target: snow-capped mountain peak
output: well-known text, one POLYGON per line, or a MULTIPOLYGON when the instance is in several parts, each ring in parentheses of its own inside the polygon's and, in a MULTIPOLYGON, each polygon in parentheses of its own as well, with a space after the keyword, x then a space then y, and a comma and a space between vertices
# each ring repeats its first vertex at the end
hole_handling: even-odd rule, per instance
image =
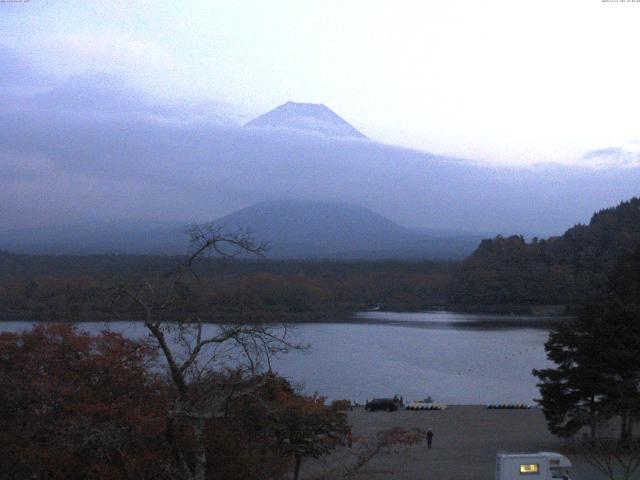
POLYGON ((368 138, 326 106, 322 104, 288 102, 249 122, 244 126, 251 127, 267 127, 292 129, 323 134, 332 137, 339 137, 368 138))

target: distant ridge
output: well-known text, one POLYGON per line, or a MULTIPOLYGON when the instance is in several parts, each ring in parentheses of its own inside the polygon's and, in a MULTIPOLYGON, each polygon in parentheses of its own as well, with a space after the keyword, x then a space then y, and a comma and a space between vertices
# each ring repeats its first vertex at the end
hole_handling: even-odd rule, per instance
POLYGON ((341 258, 359 259, 402 258, 462 258, 471 253, 481 238, 471 236, 453 235, 438 238, 408 229, 369 209, 346 203, 319 201, 282 200, 258 203, 212 222, 230 231, 249 226, 257 238, 268 243, 270 247, 267 256, 273 258, 341 258))
MULTIPOLYGON (((474 250, 481 238, 468 235, 437 233, 429 234, 408 229, 377 213, 359 206, 343 203, 323 201, 281 200, 258 203, 211 222, 232 233, 240 229, 249 229, 256 241, 269 243, 267 258, 310 259, 416 259, 435 258, 448 259, 463 258, 474 250)), ((167 255, 182 254, 188 250, 187 224, 164 223, 141 220, 125 220, 22 229, 0 232, 0 249, 18 253, 63 254, 155 254, 167 255)))
POLYGON ((322 104, 287 102, 247 123, 244 127, 265 127, 286 128, 323 134, 332 137, 342 137, 366 139, 368 138, 326 106, 322 104))
POLYGON ((37 227, 0 231, 0 249, 23 254, 51 254, 55 255, 72 254, 86 255, 91 254, 146 254, 171 255, 184 253, 188 248, 187 225, 183 223, 154 221, 142 219, 131 219, 129 220, 111 220, 37 227))

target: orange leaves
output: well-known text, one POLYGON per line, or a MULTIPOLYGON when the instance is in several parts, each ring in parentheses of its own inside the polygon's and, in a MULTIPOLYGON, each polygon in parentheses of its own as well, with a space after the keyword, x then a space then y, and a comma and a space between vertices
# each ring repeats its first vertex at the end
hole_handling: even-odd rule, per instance
POLYGON ((3 387, 0 393, 0 444, 13 444, 15 455, 0 457, 0 470, 14 478, 29 478, 46 474, 52 479, 99 478, 121 478, 128 465, 156 471, 162 463, 164 453, 158 440, 162 435, 165 400, 165 387, 147 374, 146 365, 153 353, 146 347, 112 333, 91 336, 65 324, 35 326, 32 330, 19 334, 0 334, 0 380, 3 387), (156 454, 150 464, 146 459, 149 449, 142 456, 138 447, 140 443, 158 447, 150 450, 156 454))

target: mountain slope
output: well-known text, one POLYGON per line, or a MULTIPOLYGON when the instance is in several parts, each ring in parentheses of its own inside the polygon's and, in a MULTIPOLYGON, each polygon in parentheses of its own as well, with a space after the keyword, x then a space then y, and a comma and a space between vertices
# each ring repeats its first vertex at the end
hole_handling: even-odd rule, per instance
POLYGON ((213 223, 229 230, 250 226, 255 237, 270 244, 269 257, 308 258, 375 258, 404 257, 461 258, 472 251, 478 239, 474 237, 439 237, 422 235, 399 225, 368 209, 348 204, 329 202, 276 201, 261 203, 241 210, 231 215, 218 219, 213 223))
POLYGON ((450 303, 460 305, 578 304, 588 299, 596 298, 606 290, 608 277, 621 255, 631 252, 640 245, 640 198, 634 198, 615 207, 596 212, 588 225, 576 225, 561 236, 527 243, 522 236, 502 237, 483 241, 471 256, 465 261, 453 280, 449 294, 450 303))
POLYGON ((349 137, 367 139, 364 135, 326 106, 321 104, 287 102, 247 123, 245 127, 268 127, 285 128, 317 133, 332 137, 349 137))
MULTIPOLYGON (((325 258, 348 259, 416 258, 462 258, 471 253, 479 241, 479 237, 451 234, 425 235, 403 227, 368 209, 347 204, 326 202, 277 201, 257 204, 211 222, 229 231, 250 229, 256 241, 269 243, 268 258, 325 258)), ((167 224, 145 221, 121 221, 34 228, 0 232, 0 249, 18 253, 61 254, 182 254, 188 249, 187 225, 167 224)))

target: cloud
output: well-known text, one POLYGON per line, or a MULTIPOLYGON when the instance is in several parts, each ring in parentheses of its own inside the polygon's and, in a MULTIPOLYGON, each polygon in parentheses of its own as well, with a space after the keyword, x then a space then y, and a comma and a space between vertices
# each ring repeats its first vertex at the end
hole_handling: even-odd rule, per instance
POLYGON ((593 150, 588 152, 583 155, 583 159, 589 160, 590 159, 611 156, 619 156, 624 152, 622 148, 618 147, 610 147, 608 148, 599 149, 593 150))
POLYGON ((630 167, 640 166, 640 150, 638 142, 630 142, 626 147, 615 146, 593 150, 585 153, 582 158, 592 165, 599 167, 609 167, 613 166, 630 167))
POLYGON ((142 71, 149 68, 167 70, 174 70, 178 66, 175 58, 165 50, 155 44, 135 38, 127 34, 119 32, 99 33, 76 33, 50 36, 45 45, 41 46, 47 54, 55 56, 57 67, 69 72, 83 73, 92 72, 127 72, 133 70, 142 71))
MULTIPOLYGON (((57 80, 26 69, 8 73, 23 91, 0 91, 0 230, 50 224, 65 224, 104 219, 149 218, 167 221, 209 221, 259 201, 286 198, 344 201, 368 207, 408 226, 470 231, 543 234, 558 233, 579 220, 588 220, 593 211, 639 193, 640 169, 618 169, 598 170, 557 165, 525 168, 498 168, 393 146, 278 129, 241 128, 225 121, 216 105, 165 105, 139 93, 114 76, 96 75, 57 80)), ((4 62, 0 50, 0 63, 18 69, 19 62, 4 62)))
POLYGON ((6 184, 23 181, 34 181, 44 178, 48 178, 54 169, 53 163, 48 159, 39 155, 26 155, 8 151, 0 152, 0 164, 2 168, 0 171, 0 181, 6 184))

